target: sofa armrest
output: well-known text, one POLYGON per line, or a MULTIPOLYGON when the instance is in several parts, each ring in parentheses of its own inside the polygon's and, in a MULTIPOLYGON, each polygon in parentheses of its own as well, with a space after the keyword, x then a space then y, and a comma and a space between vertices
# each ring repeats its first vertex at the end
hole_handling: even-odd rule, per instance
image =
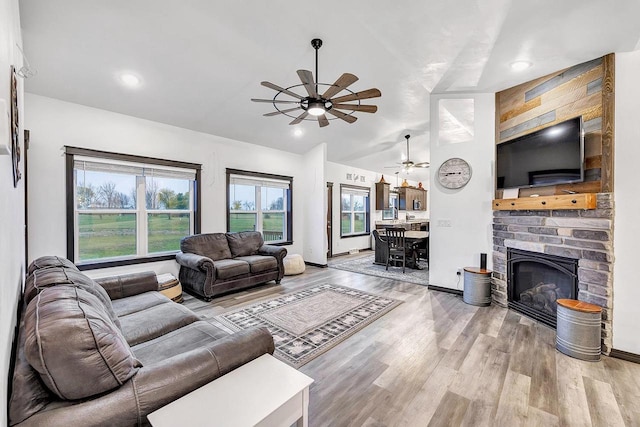
POLYGON ((209 382, 266 353, 272 353, 274 348, 273 339, 266 328, 254 328, 238 332, 193 350, 177 355, 155 364, 141 368, 136 375, 126 382, 118 389, 94 399, 62 407, 45 408, 18 426, 35 426, 44 425, 65 427, 80 425, 87 427, 133 425, 145 425, 147 415, 209 382))
POLYGON ((284 259, 287 254, 287 250, 285 247, 273 245, 266 244, 261 246, 258 252, 259 255, 266 255, 275 257, 277 261, 278 267, 278 275, 275 282, 279 284, 284 275, 285 270, 284 267, 284 259))
POLYGON ((208 269, 213 269, 214 262, 208 257, 192 253, 177 252, 176 257, 176 261, 182 266, 196 270, 202 271, 206 271, 208 269))
POLYGON ((287 253, 287 249, 285 247, 265 244, 259 248, 258 253, 261 255, 266 255, 273 256, 280 260, 284 259, 287 253))
POLYGON ((100 284, 107 292, 111 300, 118 299, 151 291, 158 291, 158 284, 155 272, 151 271, 146 272, 127 274, 94 279, 96 283, 100 284))

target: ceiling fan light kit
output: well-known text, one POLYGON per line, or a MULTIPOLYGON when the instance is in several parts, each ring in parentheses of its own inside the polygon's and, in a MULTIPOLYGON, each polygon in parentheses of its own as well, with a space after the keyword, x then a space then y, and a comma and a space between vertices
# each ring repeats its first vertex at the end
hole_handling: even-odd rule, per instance
POLYGON ((251 99, 255 102, 261 102, 272 103, 276 111, 263 115, 268 117, 282 114, 293 118, 289 125, 295 125, 304 120, 317 120, 321 128, 329 125, 329 120, 340 119, 348 123, 353 123, 358 119, 352 113, 357 112, 375 113, 378 108, 374 105, 362 105, 360 100, 380 97, 381 93, 378 89, 374 88, 359 92, 354 92, 347 87, 359 80, 354 74, 344 73, 332 84, 319 83, 318 76, 318 51, 322 44, 322 39, 312 39, 311 44, 315 51, 315 80, 313 73, 307 70, 298 70, 297 73, 302 83, 285 88, 266 81, 260 82, 263 86, 278 91, 272 99, 251 99), (301 96, 291 89, 303 86, 309 96, 301 96), (280 109, 278 104, 297 104, 295 108, 280 109), (279 95, 286 95, 297 100, 279 99, 279 95), (332 98, 336 95, 344 90, 350 94, 332 98), (320 94, 318 86, 326 86, 324 93, 320 94), (327 113, 334 117, 330 119, 326 117, 327 113), (347 103, 351 101, 358 101, 352 105, 347 103), (300 114, 296 115, 299 110, 303 110, 300 114))

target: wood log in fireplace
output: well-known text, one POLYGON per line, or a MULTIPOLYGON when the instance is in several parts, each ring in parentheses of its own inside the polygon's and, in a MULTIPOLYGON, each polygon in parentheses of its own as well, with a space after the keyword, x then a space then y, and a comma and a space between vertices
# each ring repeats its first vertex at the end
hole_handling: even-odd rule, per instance
POLYGON ((557 310, 556 300, 560 298, 567 298, 563 294, 562 289, 555 284, 551 283, 545 283, 541 282, 536 285, 528 289, 520 294, 520 302, 531 306, 536 309, 550 314, 555 315, 557 310))

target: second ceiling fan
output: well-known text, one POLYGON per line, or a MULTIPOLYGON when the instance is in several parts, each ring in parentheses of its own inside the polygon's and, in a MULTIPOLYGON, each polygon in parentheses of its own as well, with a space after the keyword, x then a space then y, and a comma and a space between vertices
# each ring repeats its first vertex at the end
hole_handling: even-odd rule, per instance
MULTIPOLYGON (((409 143, 410 135, 405 135, 406 143, 406 159, 399 163, 399 164, 404 172, 409 173, 412 169, 416 167, 421 168, 428 168, 431 164, 428 162, 420 162, 416 163, 411 160, 410 156, 409 143)), ((386 168, 397 168, 397 166, 390 166, 386 168)))
POLYGON ((318 51, 322 44, 322 39, 312 39, 311 44, 315 50, 316 58, 315 80, 312 72, 307 70, 298 70, 297 73, 302 83, 284 88, 266 81, 260 82, 264 86, 279 92, 271 99, 250 99, 255 102, 261 102, 272 103, 276 110, 263 116, 273 116, 281 114, 294 118, 289 125, 295 125, 304 120, 310 120, 317 119, 320 127, 329 126, 329 120, 326 115, 327 113, 335 117, 330 120, 341 119, 348 123, 354 123, 357 119, 352 112, 361 112, 374 113, 378 110, 376 105, 361 105, 360 100, 378 97, 382 95, 378 89, 374 88, 358 92, 353 92, 347 88, 359 78, 349 73, 344 73, 331 85, 318 82, 318 51), (304 86, 308 96, 302 96, 291 89, 304 86), (294 108, 280 109, 279 106, 285 104, 297 104, 294 108), (277 98, 281 95, 286 95, 297 100, 277 98), (334 96, 343 91, 350 93, 334 98, 334 96), (323 86, 328 88, 321 94, 318 87, 323 86), (357 101, 357 103, 347 103, 351 101, 357 101), (310 115, 311 119, 306 118, 310 115), (299 110, 303 111, 298 114, 299 110))

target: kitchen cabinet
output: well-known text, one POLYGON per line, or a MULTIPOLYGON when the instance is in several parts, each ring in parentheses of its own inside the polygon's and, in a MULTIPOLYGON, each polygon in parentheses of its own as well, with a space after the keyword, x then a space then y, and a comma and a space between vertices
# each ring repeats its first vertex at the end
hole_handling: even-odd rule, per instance
POLYGON ((378 182, 375 184, 376 194, 376 210, 385 210, 389 209, 390 184, 385 182, 378 182))
POLYGON ((427 211, 427 196, 426 198, 427 191, 423 189, 419 188, 403 187, 398 188, 399 196, 399 210, 420 211, 427 211))

